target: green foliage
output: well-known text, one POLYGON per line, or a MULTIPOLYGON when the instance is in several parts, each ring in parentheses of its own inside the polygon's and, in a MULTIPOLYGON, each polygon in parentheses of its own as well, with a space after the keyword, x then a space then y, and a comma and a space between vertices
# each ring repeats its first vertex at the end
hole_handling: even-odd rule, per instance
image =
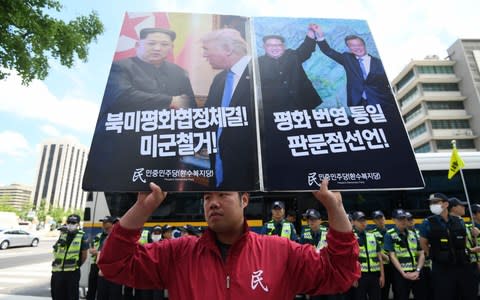
POLYGON ((45 221, 46 216, 47 214, 45 206, 46 206, 46 199, 41 199, 41 201, 39 207, 36 211, 37 217, 39 221, 45 221))
POLYGON ((50 207, 48 215, 49 214, 55 222, 60 223, 61 223, 64 216, 65 218, 68 214, 68 212, 66 212, 61 208, 56 207, 54 208, 50 207))
POLYGON ((3 212, 11 212, 18 213, 18 209, 15 207, 11 205, 6 203, 0 202, 0 211, 3 212))
POLYGON ((33 208, 33 203, 25 203, 18 211, 18 216, 23 220, 27 220, 28 218, 28 214, 33 208))
POLYGON ((73 66, 76 57, 83 61, 87 61, 88 51, 88 46, 92 41, 96 41, 97 36, 103 33, 104 28, 98 17, 97 13, 93 11, 87 16, 80 16, 67 23, 62 20, 56 19, 45 13, 46 9, 61 12, 62 6, 57 0, 0 0, 0 49, 0 68, 0 80, 7 77, 11 74, 3 69, 16 70, 22 78, 22 84, 28 84, 34 79, 44 79, 48 74, 49 67, 48 58, 59 60, 61 64, 69 68, 73 66))

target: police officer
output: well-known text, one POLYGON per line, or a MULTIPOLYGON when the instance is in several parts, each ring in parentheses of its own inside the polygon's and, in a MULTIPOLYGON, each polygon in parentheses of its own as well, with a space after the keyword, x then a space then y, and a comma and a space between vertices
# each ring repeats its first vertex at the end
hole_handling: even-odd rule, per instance
POLYGON ((150 243, 152 242, 151 235, 150 231, 148 229, 144 228, 141 234, 140 238, 138 242, 142 245, 147 244, 145 243, 150 243))
POLYGON ((152 228, 151 238, 153 243, 160 241, 162 238, 162 227, 158 225, 157 225, 152 228))
POLYGON ((463 219, 449 215, 448 210, 449 203, 447 196, 441 193, 433 193, 428 199, 431 212, 434 214, 424 220, 420 229, 420 237, 421 246, 425 253, 428 253, 432 260, 432 284, 435 300, 450 300, 457 299, 459 295, 464 300, 476 299, 475 287, 472 279, 475 275, 472 271, 466 249, 466 228, 463 219))
POLYGON ((261 231, 262 234, 272 235, 276 235, 287 238, 291 240, 296 241, 297 239, 297 235, 293 224, 289 222, 284 219, 285 213, 285 204, 281 201, 275 201, 272 205, 272 210, 271 208, 272 215, 272 219, 266 223, 264 225, 261 231))
POLYGON ((354 285, 354 290, 353 292, 355 300, 363 300, 368 299, 373 300, 377 300, 381 299, 381 288, 384 284, 384 271, 382 262, 381 249, 374 234, 366 231, 367 223, 365 214, 361 211, 352 212, 353 228, 360 248, 359 261, 361 265, 361 276, 358 281, 354 285))
POLYGON ((372 213, 372 219, 376 226, 370 231, 375 235, 376 239, 382 250, 381 254, 384 267, 384 273, 385 277, 384 281, 384 285, 381 290, 381 300, 389 300, 389 294, 392 281, 392 274, 393 270, 390 261, 388 253, 384 250, 384 237, 387 231, 387 229, 385 225, 386 221, 384 213, 379 210, 377 210, 372 213))
POLYGON ((425 257, 422 249, 421 251, 419 240, 414 231, 408 229, 407 216, 406 212, 402 209, 393 211, 392 215, 395 225, 393 228, 388 229, 384 237, 384 248, 389 254, 391 263, 394 267, 392 281, 393 285, 394 297, 397 300, 405 300, 409 299, 410 290, 412 290, 416 300, 426 300, 424 283, 420 277, 420 272, 423 266, 425 257))
POLYGON ((89 250, 91 257, 91 263, 88 282, 88 289, 86 297, 87 300, 96 300, 97 287, 98 275, 99 270, 96 262, 98 257, 98 253, 100 245, 104 241, 108 234, 111 228, 117 219, 110 216, 107 216, 100 220, 102 223, 102 231, 96 234, 91 243, 91 246, 89 250))
MULTIPOLYGON (((99 270, 97 293, 97 300, 114 300, 122 298, 122 285, 117 284, 110 281, 104 278, 101 272, 99 270)), ((114 222, 115 224, 118 220, 117 218, 110 216, 106 216, 100 220, 102 223, 103 231, 98 242, 97 257, 99 256, 102 248, 105 241, 112 229, 114 222)))
POLYGON ((53 246, 54 252, 54 260, 52 264, 51 289, 51 295, 53 300, 79 300, 79 294, 80 267, 87 258, 89 245, 86 234, 80 228, 80 216, 74 214, 67 216, 67 224, 65 230, 62 230, 58 240, 53 246))
MULTIPOLYGON (((470 266, 474 275, 474 278, 468 278, 474 282, 470 283, 475 287, 475 294, 478 294, 478 286, 479 268, 480 254, 479 256, 480 248, 478 242, 478 235, 474 232, 472 222, 465 224, 467 237, 467 242, 466 246, 468 251, 469 257, 470 266)), ((448 207, 450 215, 455 216, 462 218, 465 214, 465 207, 468 203, 454 197, 448 199, 449 201, 449 207, 448 207)), ((472 208, 472 213, 475 214, 475 213, 472 208)))
POLYGON ((176 228, 167 224, 165 224, 162 228, 162 240, 166 240, 174 238, 173 237, 173 230, 176 228))
POLYGON ((475 226, 470 223, 466 224, 467 230, 467 246, 469 247, 471 262, 476 259, 477 265, 477 272, 479 272, 479 278, 480 276, 480 204, 473 204, 471 207, 473 215, 473 219, 475 226))
MULTIPOLYGON (((325 226, 322 225, 322 219, 321 214, 318 210, 314 209, 308 209, 302 216, 307 219, 308 225, 303 228, 300 238, 300 244, 310 244, 318 250, 323 249, 326 245, 326 238, 328 230, 325 226)), ((343 299, 343 295, 324 295, 320 296, 310 296, 309 300, 330 300, 343 299)))
POLYGON ((321 224, 322 222, 321 215, 319 211, 315 209, 307 209, 307 210, 303 217, 307 219, 308 225, 302 229, 302 232, 300 238, 300 244, 310 244, 319 250, 326 246, 326 241, 327 229, 321 224))
MULTIPOLYGON (((433 299, 433 294, 431 284, 431 267, 432 263, 430 258, 424 252, 425 260, 424 264, 420 272, 420 278, 423 282, 425 293, 425 299, 433 299)), ((420 233, 419 229, 415 227, 415 220, 413 216, 410 212, 406 211, 407 227, 410 230, 414 232, 419 242, 420 240, 420 233)))
POLYGON ((448 199, 449 204, 448 209, 450 215, 460 217, 458 218, 463 218, 463 217, 465 214, 465 207, 467 204, 467 202, 460 201, 458 198, 454 197, 448 199))

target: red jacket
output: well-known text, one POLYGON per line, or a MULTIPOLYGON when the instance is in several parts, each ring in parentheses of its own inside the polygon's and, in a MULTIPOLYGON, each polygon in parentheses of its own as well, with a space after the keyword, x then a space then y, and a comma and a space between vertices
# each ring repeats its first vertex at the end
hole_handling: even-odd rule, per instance
POLYGON ((360 275, 360 267, 358 261, 359 247, 353 232, 341 233, 330 229, 327 238, 328 246, 318 253, 312 245, 301 245, 282 237, 259 235, 250 231, 245 222, 245 232, 241 238, 230 247, 225 263, 223 262, 213 231, 207 230, 201 238, 187 237, 143 245, 137 243, 141 231, 122 228, 119 224, 115 225, 101 252, 98 265, 106 278, 114 282, 142 289, 168 289, 170 299, 249 299, 293 299, 298 293, 313 294, 331 294, 346 291, 360 275))

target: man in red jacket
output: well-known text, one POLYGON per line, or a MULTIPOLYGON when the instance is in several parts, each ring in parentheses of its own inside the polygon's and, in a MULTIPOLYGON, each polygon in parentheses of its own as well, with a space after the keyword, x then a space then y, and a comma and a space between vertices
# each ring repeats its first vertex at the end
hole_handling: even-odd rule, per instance
POLYGON ((324 180, 319 191, 312 193, 327 209, 329 220, 328 246, 319 251, 308 245, 301 245, 281 237, 259 235, 250 231, 244 217, 244 210, 249 201, 248 193, 232 192, 208 192, 204 194, 204 214, 209 227, 201 238, 185 237, 152 244, 141 245, 137 243, 141 229, 151 213, 162 203, 167 195, 156 184, 150 183, 151 193, 139 193, 137 202, 120 220, 115 226, 104 246, 98 264, 105 277, 115 282, 142 289, 168 289, 170 299, 293 299, 296 294, 335 294, 347 290, 360 275, 358 260, 359 248, 342 204, 341 194, 328 191, 328 181, 324 180))

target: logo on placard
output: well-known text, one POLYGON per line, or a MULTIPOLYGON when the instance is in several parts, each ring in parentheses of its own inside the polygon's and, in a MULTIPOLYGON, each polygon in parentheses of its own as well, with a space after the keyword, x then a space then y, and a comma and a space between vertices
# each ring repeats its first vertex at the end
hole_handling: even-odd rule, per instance
POLYGON ((143 176, 144 168, 137 168, 134 172, 132 178, 132 182, 136 182, 138 180, 143 181, 141 182, 146 183, 146 181, 143 176))

